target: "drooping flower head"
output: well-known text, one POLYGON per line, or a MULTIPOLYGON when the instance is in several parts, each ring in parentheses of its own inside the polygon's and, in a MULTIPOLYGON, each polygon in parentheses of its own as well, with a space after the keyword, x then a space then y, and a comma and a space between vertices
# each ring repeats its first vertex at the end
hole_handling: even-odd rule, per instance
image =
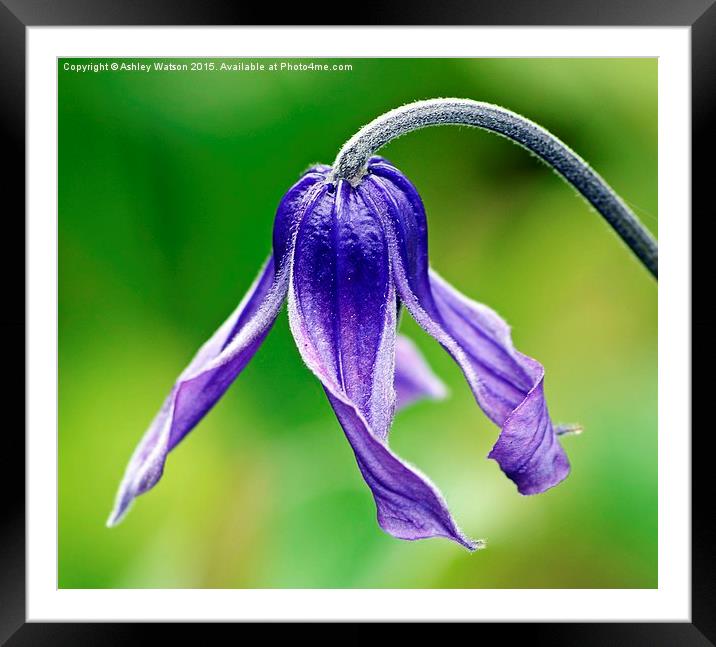
POLYGON ((424 475, 400 459, 389 447, 389 433, 396 408, 424 397, 441 398, 445 390, 411 342, 397 334, 399 310, 404 307, 427 333, 437 340, 459 365, 480 407, 501 431, 489 455, 523 495, 540 493, 564 480, 570 468, 547 409, 543 389, 544 367, 514 348, 507 324, 490 308, 468 299, 431 269, 428 259, 427 227, 423 204, 415 188, 400 171, 383 158, 373 156, 361 176, 352 182, 337 178, 330 167, 319 165, 309 169, 281 200, 274 223, 273 252, 237 309, 204 345, 178 379, 129 463, 109 523, 114 524, 123 516, 133 499, 153 487, 162 475, 168 454, 213 406, 253 356, 268 333, 282 305, 287 300, 291 331, 304 362, 320 381, 354 454, 357 465, 375 500, 379 525, 389 534, 406 540, 445 536, 472 550, 481 544, 466 537, 456 525, 440 492, 424 475))

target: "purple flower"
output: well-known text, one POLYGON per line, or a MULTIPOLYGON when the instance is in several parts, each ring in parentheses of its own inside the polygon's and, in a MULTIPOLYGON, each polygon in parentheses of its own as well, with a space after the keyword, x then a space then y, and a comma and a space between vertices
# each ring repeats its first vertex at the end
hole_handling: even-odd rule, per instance
POLYGON ((204 416, 251 359, 267 335, 283 303, 287 298, 290 326, 302 358, 322 384, 356 458, 360 470, 376 501, 378 522, 385 531, 404 540, 446 536, 471 550, 481 546, 460 532, 438 490, 424 475, 400 459, 389 447, 388 436, 395 410, 422 397, 440 398, 446 392, 411 342, 397 335, 398 312, 403 307, 458 362, 481 409, 502 430, 490 454, 522 494, 536 494, 556 485, 568 475, 569 464, 549 415, 543 394, 543 366, 514 349, 508 326, 494 311, 463 296, 429 267, 425 213, 419 194, 405 176, 383 158, 371 157, 366 172, 354 185, 345 180, 334 181, 330 166, 313 166, 288 192, 279 205, 274 226, 273 252, 238 308, 200 350, 181 375, 129 462, 109 524, 118 522, 134 498, 152 488, 162 475, 167 455, 204 416))

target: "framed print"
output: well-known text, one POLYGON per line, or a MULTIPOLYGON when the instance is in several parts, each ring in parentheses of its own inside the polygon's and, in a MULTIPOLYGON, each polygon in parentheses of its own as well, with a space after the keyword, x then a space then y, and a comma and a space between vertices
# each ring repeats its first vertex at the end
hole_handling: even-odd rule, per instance
POLYGON ((670 6, 646 3, 582 8, 508 3, 467 10, 447 4, 438 18, 416 9, 394 26, 251 26, 225 5, 85 6, 6 2, 0 7, 5 142, 8 242, 6 258, 10 312, 4 325, 7 339, 26 338, 26 435, 8 432, 8 455, 25 457, 25 498, 12 476, 4 529, 2 639, 16 645, 136 640, 136 622, 515 622, 515 630, 562 644, 713 644, 714 565, 706 528, 713 486, 704 479, 708 449, 691 420, 691 335, 712 321, 691 316, 691 281, 705 276, 692 269, 691 214, 706 209, 704 151, 710 148, 716 10, 707 2, 670 6), (26 266, 25 283, 11 279, 26 266))

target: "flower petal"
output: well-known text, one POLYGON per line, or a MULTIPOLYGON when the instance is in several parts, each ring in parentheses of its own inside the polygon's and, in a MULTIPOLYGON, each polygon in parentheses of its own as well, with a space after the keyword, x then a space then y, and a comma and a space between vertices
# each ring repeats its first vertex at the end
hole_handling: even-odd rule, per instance
POLYGON ((395 335, 395 301, 384 234, 376 217, 357 201, 355 193, 347 182, 341 182, 336 193, 326 193, 300 223, 296 236, 289 294, 295 296, 304 322, 311 332, 312 345, 320 361, 329 369, 348 396, 366 416, 376 432, 384 437, 392 419, 394 407, 393 374, 393 342, 395 335), (390 325, 392 329, 390 336, 383 333, 390 325))
POLYGON ((390 246, 394 277, 399 298, 419 324, 445 347, 462 369, 481 409, 503 430, 490 454, 523 494, 539 493, 561 482, 569 472, 568 460, 558 441, 548 413, 543 391, 544 368, 536 361, 516 351, 512 343, 508 326, 494 311, 463 296, 428 268, 425 218, 422 202, 409 181, 396 170, 384 163, 378 163, 364 180, 358 192, 383 216, 386 225, 386 237, 390 246))
POLYGON ((327 196, 299 225, 295 243, 288 299, 289 320, 296 343, 305 362, 321 381, 355 455, 359 468, 375 499, 380 527, 395 537, 409 540, 439 536, 448 537, 471 550, 479 545, 463 536, 455 524, 442 497, 428 479, 402 461, 387 447, 386 437, 394 412, 394 349, 396 325, 396 301, 384 231, 376 216, 367 209, 347 182, 340 181, 335 196, 327 196))
POLYGON ((179 378, 131 458, 118 492, 114 508, 107 523, 111 526, 119 522, 126 513, 134 498, 152 488, 161 477, 168 454, 207 413, 251 359, 267 335, 282 305, 287 290, 288 270, 275 274, 273 256, 271 256, 244 298, 234 312, 201 348, 179 378))
POLYGON ((286 193, 279 204, 273 226, 273 249, 277 267, 282 267, 291 249, 297 226, 306 211, 316 199, 321 190, 321 186, 331 168, 324 165, 317 165, 308 169, 286 193))
POLYGON ((491 309, 466 298, 431 270, 430 275, 431 288, 446 331, 463 349, 466 358, 461 363, 480 405, 486 414, 503 429, 489 455, 497 462, 508 477, 515 482, 522 494, 540 493, 562 481, 569 473, 569 462, 559 442, 548 411, 543 389, 544 369, 539 362, 517 351, 513 345, 508 325, 491 309))
POLYGON ((395 371, 394 382, 396 393, 396 409, 400 410, 422 399, 443 399, 447 394, 447 389, 443 383, 434 373, 412 340, 402 335, 397 335, 395 347, 395 371))
POLYGON ((335 385, 324 383, 329 399, 353 450, 360 470, 374 497, 376 505, 378 522, 383 530, 395 537, 407 540, 414 540, 435 537, 443 537, 453 540, 471 551, 484 547, 484 542, 467 538, 456 525, 441 494, 427 477, 398 457, 382 442, 371 433, 369 424, 352 403, 347 401, 344 394, 334 390, 335 385))

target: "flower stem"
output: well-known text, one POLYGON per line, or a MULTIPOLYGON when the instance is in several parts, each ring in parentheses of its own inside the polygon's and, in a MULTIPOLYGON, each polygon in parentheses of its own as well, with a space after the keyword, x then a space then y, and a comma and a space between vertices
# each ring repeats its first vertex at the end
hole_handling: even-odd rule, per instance
POLYGON ((466 99, 448 98, 415 102, 387 112, 360 129, 340 150, 333 166, 335 179, 344 179, 356 184, 364 174, 369 157, 387 143, 409 132, 434 125, 465 125, 485 129, 509 138, 538 156, 574 187, 608 222, 654 277, 658 276, 658 253, 657 242, 628 206, 584 160, 556 137, 535 123, 515 113, 495 105, 466 99))

